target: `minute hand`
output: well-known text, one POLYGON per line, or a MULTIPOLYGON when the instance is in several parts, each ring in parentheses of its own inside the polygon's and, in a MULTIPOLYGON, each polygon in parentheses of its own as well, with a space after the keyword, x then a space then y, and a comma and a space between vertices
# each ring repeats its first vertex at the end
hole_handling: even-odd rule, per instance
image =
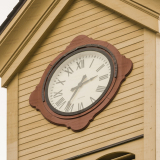
MULTIPOLYGON (((95 76, 93 77, 88 80, 87 80, 81 84, 81 86, 92 80, 96 77, 98 76, 95 76)), ((72 88, 71 87, 71 91, 73 91, 79 87, 77 86, 72 88)))

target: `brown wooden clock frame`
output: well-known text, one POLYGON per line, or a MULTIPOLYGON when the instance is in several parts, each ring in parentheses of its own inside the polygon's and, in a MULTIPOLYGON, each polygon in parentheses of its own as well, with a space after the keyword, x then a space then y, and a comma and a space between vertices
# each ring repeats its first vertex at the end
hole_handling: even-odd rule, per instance
POLYGON ((83 35, 80 35, 73 39, 69 46, 50 63, 43 74, 39 84, 38 84, 36 88, 31 94, 29 100, 31 106, 34 107, 41 112, 44 117, 50 122, 54 124, 65 126, 68 128, 70 128, 74 131, 81 131, 86 128, 89 124, 94 118, 97 115, 105 109, 109 104, 115 96, 119 89, 121 84, 125 79, 128 74, 132 71, 133 65, 133 64, 130 59, 125 58, 125 56, 121 55, 117 49, 112 45, 106 42, 93 39, 83 35), (46 96, 46 85, 48 81, 50 76, 53 74, 53 70, 55 70, 58 65, 68 56, 71 54, 73 54, 78 51, 84 49, 91 49, 95 50, 99 49, 98 50, 104 53, 104 51, 112 62, 109 63, 113 64, 113 75, 112 80, 109 85, 106 91, 94 105, 88 107, 84 110, 83 111, 72 114, 65 114, 57 112, 53 109, 52 108, 48 102, 46 96))

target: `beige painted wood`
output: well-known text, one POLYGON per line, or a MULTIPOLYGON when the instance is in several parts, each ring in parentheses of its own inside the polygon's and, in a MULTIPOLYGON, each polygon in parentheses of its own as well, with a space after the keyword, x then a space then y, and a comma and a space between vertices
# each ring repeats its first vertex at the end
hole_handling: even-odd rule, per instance
MULTIPOLYGON (((130 108, 125 107, 127 108, 122 109, 123 112, 119 113, 119 109, 116 110, 118 111, 110 110, 112 111, 107 111, 103 113, 99 116, 97 117, 100 118, 106 118, 106 117, 111 115, 114 114, 115 114, 116 117, 120 116, 119 117, 123 114, 123 116, 125 116, 127 112, 128 114, 131 113, 129 114, 135 113, 138 109, 138 111, 143 108, 142 106, 138 106, 138 108, 133 108, 132 104, 130 108), (128 109, 130 110, 125 110, 128 109)), ((45 119, 43 118, 38 121, 33 122, 35 123, 30 123, 27 125, 26 125, 19 127, 19 133, 21 133, 27 131, 28 131, 35 128, 36 127, 38 127, 42 125, 42 123, 45 124, 47 124, 45 119), (41 123, 38 122, 41 121, 41 123)), ((108 119, 113 118, 115 118, 113 117, 115 116, 111 117, 108 119)), ((97 118, 94 119, 97 120, 97 118)))
MULTIPOLYGON (((67 154, 65 154, 61 156, 59 156, 53 159, 56 160, 63 159, 71 157, 75 155, 79 155, 81 153, 85 153, 86 151, 90 151, 94 150, 98 148, 101 148, 103 144, 103 147, 104 146, 115 143, 117 141, 122 141, 128 139, 129 137, 133 137, 137 134, 139 135, 141 134, 141 130, 139 131, 127 134, 124 136, 116 138, 115 139, 108 142, 107 143, 105 142, 102 144, 98 144, 97 147, 97 148, 94 146, 90 146, 90 148, 83 148, 83 149, 78 151, 70 152, 67 154)), ((141 146, 140 144, 141 148, 142 147, 141 149, 143 149, 142 144, 141 146)), ((38 158, 35 159, 38 160, 38 158)), ((142 155, 141 157, 143 157, 142 155)))
MULTIPOLYGON (((144 160, 143 154, 144 150, 143 139, 140 139, 138 140, 124 144, 113 148, 109 149, 99 152, 89 155, 79 159, 80 160, 95 160, 107 154, 114 152, 121 151, 125 151, 130 153, 134 153, 136 156, 136 160, 144 160)), ((66 158, 65 156, 60 157, 60 159, 68 158, 72 157, 69 155, 68 154, 66 158)), ((76 157, 76 152, 75 155, 76 157)))
MULTIPOLYGON (((139 135, 143 133, 142 129, 141 131, 142 126, 141 125, 137 125, 130 128, 125 129, 120 131, 119 132, 118 136, 117 137, 117 133, 113 133, 107 136, 103 137, 98 137, 95 142, 95 140, 87 142, 81 143, 77 145, 73 145, 67 148, 66 148, 64 144, 64 148, 65 147, 62 151, 61 149, 55 152, 53 151, 53 147, 49 148, 45 150, 40 151, 41 152, 35 152, 32 154, 27 155, 19 158, 21 160, 25 160, 34 157, 36 159, 43 160, 44 158, 49 159, 54 159, 66 154, 71 153, 78 151, 80 152, 78 153, 82 153, 85 151, 79 149, 85 149, 86 152, 92 149, 96 149, 105 146, 103 145, 108 145, 113 143, 117 141, 117 142, 128 138, 130 137, 134 137, 136 134, 135 133, 135 129, 136 129, 138 134, 137 135, 139 135), (46 153, 49 153, 45 155, 44 154, 46 153), (88 143, 89 145, 86 144, 88 143), (45 153, 43 152, 45 151, 45 153), (62 153, 63 151, 63 155, 62 153)), ((89 137, 92 138, 94 139, 94 137, 89 137)), ((57 148, 59 148, 58 146, 57 148)))
POLYGON ((55 19, 60 13, 63 9, 68 4, 69 0, 63 0, 63 3, 61 0, 57 5, 57 6, 50 14, 45 20, 41 26, 38 30, 30 40, 26 46, 23 49, 21 53, 11 65, 9 69, 9 70, 6 71, 5 75, 2 76, 2 86, 6 86, 9 82, 16 71, 18 71, 19 68, 21 63, 23 62, 24 63, 27 55, 32 52, 32 50, 35 46, 39 42, 40 38, 44 36, 44 31, 48 29, 51 25, 55 19))
POLYGON ((116 0, 111 0, 113 1, 107 0, 94 0, 110 8, 123 15, 124 15, 129 18, 145 26, 146 27, 147 27, 157 32, 159 32, 158 23, 158 19, 157 19, 149 14, 148 14, 133 6, 123 2, 124 1, 116 0))
POLYGON ((30 39, 30 36, 34 29, 34 32, 37 30, 35 29, 41 19, 41 17, 43 17, 46 11, 47 10, 49 9, 51 4, 55 2, 55 0, 54 1, 50 0, 48 0, 45 2, 42 0, 35 0, 33 1, 32 1, 29 7, 22 16, 12 30, 1 44, 0 47, 1 53, 3 53, 4 54, 0 56, 0 73, 4 74, 4 73, 12 63, 19 54, 24 47, 30 39), (38 8, 40 9, 35 9, 38 8), (9 45, 10 47, 7 46, 9 45))
POLYGON ((6 36, 13 30, 13 26, 15 26, 19 20, 21 16, 22 16, 33 1, 34 0, 27 0, 25 3, 14 17, 12 20, 7 26, 0 36, 0 44, 3 40, 3 38, 4 40, 6 36))
MULTIPOLYGON (((88 133, 84 133, 84 131, 82 135, 82 133, 74 135, 70 135, 65 137, 64 136, 60 138, 56 136, 48 138, 47 136, 46 138, 45 145, 44 145, 42 140, 42 144, 38 145, 36 143, 32 144, 33 146, 28 145, 28 143, 24 145, 23 146, 23 150, 20 145, 18 149, 23 151, 19 151, 19 156, 24 156, 27 154, 33 154, 33 152, 44 152, 39 154, 43 155, 46 150, 52 149, 52 152, 55 152, 59 150, 62 150, 73 145, 78 145, 78 143, 85 143, 88 141, 94 141, 94 139, 98 139, 98 137, 101 137, 110 136, 110 134, 114 134, 116 132, 120 132, 120 131, 125 129, 129 127, 127 126, 131 126, 131 123, 138 127, 138 129, 141 129, 142 127, 142 123, 143 119, 138 119, 132 120, 129 118, 130 119, 126 119, 126 122, 122 124, 119 124, 119 127, 114 127, 118 124, 115 122, 113 122, 111 126, 113 127, 109 127, 105 124, 101 126, 103 126, 103 130, 100 130, 100 127, 97 127, 93 129, 95 130, 90 130, 90 134, 88 133), (98 129, 98 133, 96 134, 95 134, 97 131, 98 129), (81 138, 81 140, 78 139, 81 138), (69 142, 73 141, 72 142, 72 143, 69 142), (53 145, 54 142, 54 147, 53 145), (57 139, 55 138, 57 137, 57 139), (67 142, 66 140, 67 138, 67 142), (63 147, 62 145, 63 143, 63 147)), ((63 132, 61 135, 62 136, 63 132)), ((103 139, 102 137, 101 139, 103 139)), ((88 143, 87 145, 89 145, 88 143)))
POLYGON ((153 159, 154 160, 156 159, 156 115, 156 71, 156 37, 155 33, 154 33, 149 30, 145 29, 144 32, 144 80, 145 78, 144 85, 144 147, 144 159, 147 160, 153 159))
POLYGON ((63 156, 78 154, 111 144, 127 138, 131 138, 138 135, 143 134, 143 122, 144 84, 144 62, 143 37, 144 31, 142 27, 131 21, 116 13, 113 13, 109 10, 104 10, 104 7, 97 7, 96 3, 90 3, 88 4, 84 3, 85 7, 82 7, 83 5, 83 1, 79 1, 68 10, 64 16, 53 30, 44 40, 39 46, 31 58, 20 72, 19 79, 19 153, 20 159, 62 159, 66 158, 63 156), (39 82, 42 75, 49 62, 57 56, 70 42, 75 36, 80 34, 84 34, 95 39, 106 41, 108 41, 119 49, 120 53, 131 59, 133 62, 133 70, 121 87, 118 93, 112 102, 103 112, 96 116, 93 122, 83 132, 75 133, 71 130, 64 127, 51 124, 41 115, 41 113, 30 107, 28 100, 31 93, 39 82), (88 17, 83 13, 89 13, 90 17, 88 17), (78 20, 83 24, 78 26, 78 20), (77 3, 81 3, 81 7, 78 7, 77 3), (71 23, 66 20, 72 19, 71 23), (94 22, 94 16, 96 17, 94 22), (86 6, 92 5, 89 7, 86 6))
MULTIPOLYGON (((48 124, 46 120, 45 123, 46 121, 46 125, 43 125, 42 123, 42 126, 34 129, 33 128, 31 133, 31 131, 29 131, 22 133, 19 134, 19 144, 21 144, 36 140, 40 139, 38 138, 43 138, 45 134, 47 136, 48 136, 61 131, 66 130, 66 128, 53 125, 49 123, 48 124), (55 129, 56 128, 58 129, 55 129)), ((110 105, 107 109, 113 108, 113 110, 118 108, 116 107, 123 106, 123 104, 125 109, 126 106, 130 106, 130 103, 134 103, 132 104, 137 105, 143 104, 143 98, 139 98, 139 97, 143 97, 143 91, 142 93, 136 94, 126 98, 126 99, 120 101, 116 101, 110 104, 110 105)), ((41 121, 37 121, 37 125, 38 123, 39 122, 41 123, 41 121)), ((92 124, 93 123, 89 124, 92 125, 92 124)), ((41 120, 43 121, 45 120, 41 120)))
POLYGON ((160 109, 160 71, 159 73, 160 69, 160 36, 158 33, 156 36, 156 160, 160 159, 160 115, 159 117, 160 109))
MULTIPOLYGON (((27 73, 31 73, 29 75, 25 77, 20 79, 19 82, 20 86, 21 85, 25 83, 27 83, 35 79, 42 77, 42 76, 44 72, 44 70, 43 70, 39 72, 34 73, 34 71, 33 73, 31 69, 30 72, 27 73)), ((143 53, 138 54, 140 55, 134 57, 130 57, 130 58, 134 63, 139 61, 143 59, 143 53)), ((38 62, 41 63, 43 63, 44 60, 44 62, 50 60, 48 59, 52 59, 50 57, 48 58, 47 59, 45 58, 43 59, 34 63, 32 66, 33 68, 33 65, 38 67, 38 62)), ((41 70, 41 68, 39 69, 41 70)), ((136 64, 135 65, 136 67, 136 64)))
POLYGON ((7 89, 7 160, 17 160, 18 158, 18 76, 17 74, 9 85, 7 89))
MULTIPOLYGON (((92 125, 91 123, 88 129, 94 127, 96 123, 96 126, 100 123, 104 123, 104 121, 108 115, 107 121, 112 120, 114 120, 120 118, 124 120, 125 122, 125 118, 122 117, 124 116, 128 116, 130 117, 131 115, 134 116, 132 112, 134 111, 135 113, 136 107, 135 109, 136 105, 138 110, 143 110, 143 98, 133 102, 135 103, 130 102, 122 105, 110 108, 111 106, 108 107, 106 111, 104 111, 103 115, 99 115, 95 120, 96 122, 95 121, 92 125), (97 122, 100 121, 102 122, 97 122), (96 121, 97 119, 98 121, 96 121), (124 112, 126 113, 123 113, 124 112)), ((47 121, 44 119, 41 120, 36 122, 35 122, 29 125, 26 125, 23 127, 18 128, 22 131, 27 131, 29 134, 29 130, 33 129, 36 127, 40 127, 42 124, 46 130, 45 133, 44 133, 44 129, 42 133, 39 133, 35 135, 31 135, 33 134, 27 136, 22 139, 20 139, 19 144, 22 144, 28 142, 26 139, 31 139, 28 141, 33 141, 32 144, 37 138, 37 142, 35 142, 41 144, 41 141, 39 141, 40 138, 45 140, 46 135, 47 136, 51 136, 56 133, 67 130, 65 127, 61 127, 53 126, 51 129, 47 130, 47 125, 48 125, 47 121), (45 135, 44 137, 43 132, 45 135), (45 124, 46 126, 44 126, 45 124), (28 137, 29 136, 31 137, 28 137)), ((20 133, 20 135, 21 137, 27 135, 27 133, 20 133)), ((73 132, 71 131, 69 132, 73 134, 73 132)), ((136 117, 136 114, 135 115, 136 117)))
POLYGON ((154 11, 155 12, 159 13, 160 15, 160 10, 159 5, 160 7, 160 1, 156 0, 151 0, 153 1, 147 0, 133 0, 133 1, 138 3, 139 4, 144 6, 154 11))

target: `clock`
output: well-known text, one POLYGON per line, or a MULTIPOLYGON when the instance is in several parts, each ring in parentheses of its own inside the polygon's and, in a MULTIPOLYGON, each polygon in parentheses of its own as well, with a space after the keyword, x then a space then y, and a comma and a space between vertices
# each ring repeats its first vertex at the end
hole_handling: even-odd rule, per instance
POLYGON ((116 94, 121 84, 125 79, 126 76, 131 72, 132 68, 132 62, 128 59, 121 55, 115 47, 106 42, 94 40, 83 35, 75 38, 67 48, 57 57, 51 62, 45 71, 38 86, 36 88, 32 93, 29 100, 32 107, 34 107, 39 110, 46 119, 52 123, 60 125, 64 125, 70 128, 74 131, 80 131, 86 128, 93 119, 98 114, 107 107, 116 94))
POLYGON ((63 115, 74 115, 79 114, 87 110, 92 107, 102 98, 109 88, 113 78, 114 69, 112 60, 110 56, 104 51, 100 49, 92 47, 88 47, 86 48, 81 48, 77 50, 66 55, 66 57, 62 60, 59 63, 52 71, 48 79, 45 89, 45 93, 46 101, 51 110, 52 110, 58 114, 63 115))

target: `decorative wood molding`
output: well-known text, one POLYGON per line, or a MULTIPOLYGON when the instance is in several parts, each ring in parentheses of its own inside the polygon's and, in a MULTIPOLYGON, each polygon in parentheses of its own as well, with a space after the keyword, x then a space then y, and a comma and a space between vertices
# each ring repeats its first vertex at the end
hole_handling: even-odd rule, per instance
MULTIPOLYGON (((11 58, 10 58, 2 69, 0 73, 0 76, 3 76, 7 70, 8 70, 11 65, 22 51, 24 48, 28 43, 34 35, 44 22, 46 20, 50 13, 56 6, 59 2, 61 0, 54 0, 52 3, 43 15, 37 22, 33 27, 31 31, 26 36, 20 44, 16 51, 12 54, 11 58)), ((1 46, 2 44, 4 41, 5 40, 1 41, 1 46)), ((16 25, 16 24, 12 27, 14 28, 16 25)), ((30 6, 27 8, 31 7, 31 3, 30 6)), ((21 16, 22 18, 22 15, 21 16)))
POLYGON ((14 29, 16 25, 20 20, 26 12, 30 7, 35 0, 27 0, 20 10, 18 12, 7 26, 0 36, 0 46, 5 39, 6 39, 10 32, 14 29))
POLYGON ((129 0, 120 0, 123 2, 135 8, 136 8, 141 11, 157 19, 158 21, 159 17, 159 13, 155 12, 152 10, 150 10, 150 9, 139 4, 132 0, 133 1, 129 0))
POLYGON ((60 54, 49 64, 42 77, 40 82, 36 88, 32 93, 29 100, 31 106, 36 108, 36 109, 40 111, 45 118, 52 123, 59 125, 62 125, 72 129, 74 131, 80 131, 86 128, 94 118, 97 115, 105 109, 115 96, 119 89, 121 84, 125 79, 126 77, 132 70, 133 65, 131 61, 120 54, 118 50, 112 45, 106 42, 102 41, 94 40, 83 35, 76 37, 64 51, 60 54), (110 87, 100 101, 96 103, 93 107, 81 113, 74 115, 69 116, 67 115, 61 115, 52 111, 50 107, 48 105, 46 101, 45 94, 45 88, 48 78, 51 73, 51 72, 58 63, 60 61, 67 55, 68 55, 76 50, 87 47, 93 47, 98 48, 104 51, 109 55, 113 62, 114 66, 114 76, 111 83, 110 87), (113 53, 114 57, 112 55, 113 53), (117 72, 118 69, 118 74, 117 72))
POLYGON ((55 3, 50 7, 50 11, 49 9, 45 14, 44 19, 40 20, 35 29, 33 29, 32 34, 28 37, 30 38, 25 40, 25 44, 21 47, 23 48, 19 48, 17 52, 17 55, 13 61, 6 66, 6 70, 4 70, 3 75, 1 72, 2 80, 2 86, 5 87, 7 86, 11 79, 18 71, 21 67, 22 63, 24 63, 34 51, 43 38, 48 32, 50 29, 55 23, 59 15, 63 14, 63 11, 71 4, 69 3, 73 1, 71 0, 64 0, 63 2, 58 0, 55 2, 59 2, 57 5, 57 7, 53 6, 55 5, 55 3))
POLYGON ((127 17, 146 27, 151 29, 152 30, 156 32, 159 32, 158 23, 158 15, 155 13, 135 3, 128 0, 115 0, 109 1, 111 0, 95 0, 95 1, 100 3, 105 6, 127 17))

